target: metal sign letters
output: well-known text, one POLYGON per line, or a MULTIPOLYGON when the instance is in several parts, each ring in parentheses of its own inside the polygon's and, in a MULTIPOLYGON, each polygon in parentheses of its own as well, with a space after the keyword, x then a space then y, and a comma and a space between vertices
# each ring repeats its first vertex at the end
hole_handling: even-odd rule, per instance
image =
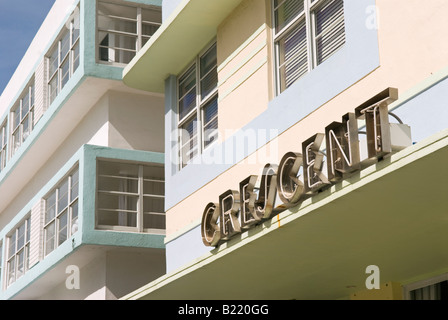
MULTIPOLYGON (((305 199, 315 194, 320 190, 341 180, 358 171, 397 149, 393 147, 389 119, 388 104, 398 99, 398 89, 388 88, 355 109, 355 113, 348 113, 342 117, 342 122, 333 122, 325 128, 325 134, 317 133, 302 143, 302 153, 288 152, 282 158, 279 165, 266 164, 263 169, 259 188, 255 188, 258 176, 252 175, 240 182, 238 191, 234 190, 228 190, 221 195, 218 203, 209 203, 203 213, 201 229, 203 243, 207 246, 217 246, 221 243, 265 220, 271 218, 282 211, 298 204, 305 199), (358 119, 365 119, 368 157, 361 162, 358 124, 358 119), (326 152, 321 151, 321 147, 325 140, 326 152), (327 166, 327 175, 323 174, 325 161, 327 166), (275 206, 277 195, 282 203, 275 206)), ((407 143, 398 147, 403 148, 411 143, 407 143)))

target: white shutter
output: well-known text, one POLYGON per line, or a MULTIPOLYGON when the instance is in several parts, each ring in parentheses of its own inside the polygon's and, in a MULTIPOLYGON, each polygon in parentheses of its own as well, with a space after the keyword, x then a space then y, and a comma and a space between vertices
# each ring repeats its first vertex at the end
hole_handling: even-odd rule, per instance
POLYGON ((319 65, 340 48, 345 42, 344 4, 342 0, 333 0, 326 3, 321 7, 320 7, 314 12, 315 22, 315 32, 316 64, 319 65))
POLYGON ((35 72, 35 101, 34 122, 34 126, 37 123, 47 109, 47 100, 48 102, 47 91, 48 86, 47 83, 47 62, 46 64, 47 58, 43 57, 37 68, 35 72))
POLYGON ((30 221, 31 225, 30 240, 29 265, 29 269, 30 268, 37 263, 42 259, 43 227, 43 219, 45 207, 45 200, 41 199, 31 208, 31 217, 30 221))

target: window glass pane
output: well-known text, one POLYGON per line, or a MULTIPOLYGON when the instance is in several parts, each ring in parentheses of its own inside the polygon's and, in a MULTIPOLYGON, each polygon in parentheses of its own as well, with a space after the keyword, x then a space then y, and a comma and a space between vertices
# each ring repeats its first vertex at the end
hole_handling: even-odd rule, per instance
POLYGON ((72 22, 72 31, 71 29, 72 35, 72 47, 73 45, 79 37, 80 33, 80 19, 79 14, 76 14, 74 19, 72 22))
POLYGON ((196 107, 196 69, 194 64, 183 76, 179 78, 179 119, 183 119, 188 113, 196 107))
POLYGON ((29 217, 26 221, 26 230, 27 228, 26 237, 26 242, 29 242, 30 240, 31 224, 31 220, 29 217))
POLYGON ((24 267, 25 265, 25 256, 23 248, 17 255, 17 270, 16 279, 20 278, 24 273, 25 271, 24 267))
POLYGON ((58 80, 58 76, 56 75, 50 80, 49 87, 49 94, 50 104, 53 102, 56 97, 58 93, 58 84, 57 86, 58 80))
POLYGON ((142 34, 149 37, 153 35, 158 29, 159 27, 159 25, 149 24, 143 23, 142 26, 142 34))
POLYGON ((15 259, 13 259, 8 262, 8 285, 11 285, 15 280, 15 259))
POLYGON ((58 220, 58 246, 68 239, 68 228, 67 221, 68 223, 67 216, 67 211, 66 211, 62 214, 61 214, 58 220))
POLYGON ((59 64, 58 55, 58 44, 56 43, 55 47, 51 53, 50 52, 49 61, 49 75, 50 77, 53 76, 53 75, 58 68, 59 64))
POLYGON ((70 202, 77 198, 78 196, 79 190, 78 192, 79 186, 78 188, 79 182, 79 170, 77 169, 71 176, 71 185, 70 190, 71 188, 71 195, 70 202))
POLYGON ((45 220, 45 224, 46 224, 52 220, 55 216, 55 212, 56 208, 55 209, 56 203, 56 192, 54 191, 46 200, 46 205, 45 220))
POLYGON ((320 64, 340 48, 345 42, 345 28, 344 24, 343 1, 341 0, 335 0, 320 8, 315 12, 316 28, 316 50, 317 64, 320 64))
POLYGON ((17 107, 13 112, 13 128, 14 130, 20 125, 21 119, 20 108, 18 105, 17 107))
POLYGON ((275 22, 275 28, 276 34, 296 17, 304 11, 304 0, 275 0, 274 3, 275 12, 274 10, 275 22))
POLYGON ((197 142, 197 121, 195 116, 181 127, 181 150, 182 162, 184 165, 188 162, 198 153, 197 142))
POLYGON ((137 211, 137 206, 138 196, 124 195, 104 193, 98 193, 98 207, 101 209, 106 209, 119 212, 137 211))
POLYGON ((61 46, 60 61, 64 60, 70 49, 70 33, 68 30, 62 35, 61 40, 61 46))
POLYGON ((16 252, 16 232, 14 232, 9 239, 9 250, 8 259, 12 257, 16 252))
POLYGON ((55 222, 53 222, 45 228, 45 250, 46 254, 48 254, 54 250, 55 246, 55 222))
POLYGON ((202 78, 213 69, 216 69, 217 64, 217 60, 216 45, 213 45, 200 59, 200 74, 201 78, 202 78))
MULTIPOLYGON (((98 2, 98 14, 105 17, 110 18, 107 16, 116 17, 121 17, 129 19, 136 19, 137 15, 137 9, 134 7, 115 4, 102 2, 100 2, 102 1, 98 2)), ((102 26, 105 24, 99 24, 102 26)))
POLYGON ((113 211, 99 210, 98 215, 98 224, 105 226, 116 226, 137 227, 136 219, 137 215, 138 214, 130 212, 117 212, 113 211))
POLYGON ((135 178, 127 178, 116 176, 99 176, 98 181, 98 189, 102 191, 111 191, 127 193, 138 193, 138 180, 135 178))
POLYGON ((204 147, 206 147, 217 139, 218 131, 218 102, 216 97, 207 104, 203 109, 204 136, 204 147))
POLYGON ((163 196, 164 194, 164 182, 162 181, 158 182, 153 180, 146 180, 145 178, 143 188, 143 193, 146 194, 163 196))
POLYGON ((138 178, 138 165, 131 163, 123 163, 111 161, 98 161, 98 175, 106 175, 122 177, 129 177, 138 178))
POLYGON ((58 195, 58 212, 60 212, 66 208, 68 204, 68 179, 66 179, 59 188, 58 195))
POLYGON ((30 116, 26 116, 24 120, 23 121, 23 132, 22 141, 25 141, 29 135, 31 131, 30 121, 30 116))
POLYGON ((142 9, 142 18, 143 22, 150 22, 156 25, 160 25, 162 23, 162 19, 161 10, 151 9, 142 9))
POLYGON ((136 21, 131 21, 109 18, 108 25, 108 30, 111 30, 123 32, 135 34, 137 33, 137 25, 136 21))
POLYGON ((120 63, 129 63, 135 55, 136 51, 136 43, 137 39, 134 37, 116 34, 108 34, 109 48, 109 60, 120 63))
POLYGON ((61 70, 61 89, 64 88, 65 85, 68 81, 70 77, 70 71, 69 58, 67 57, 65 61, 62 63, 61 70))
POLYGON ((25 234, 26 228, 25 223, 21 225, 20 225, 17 230, 17 250, 19 250, 24 246, 25 242, 25 234))
POLYGON ((75 201, 71 207, 71 220, 72 218, 71 227, 71 234, 74 234, 78 229, 78 201, 75 201))
POLYGON ((156 198, 148 196, 149 197, 144 197, 144 211, 146 212, 150 212, 163 213, 164 211, 164 199, 162 198, 156 198))
POLYGON ((308 72, 308 63, 305 20, 294 29, 278 41, 279 61, 279 73, 281 88, 281 92, 287 88, 299 78, 308 72))
POLYGON ((201 88, 201 98, 203 99, 211 93, 217 86, 218 81, 217 68, 217 64, 216 45, 214 45, 200 58, 200 66, 201 88))
POLYGON ((30 105, 30 96, 28 91, 22 99, 22 119, 28 113, 30 105))
POLYGON ((78 42, 73 49, 73 72, 75 72, 79 66, 80 62, 80 46, 78 42))
POLYGON ((151 228, 152 229, 165 229, 166 227, 165 215, 159 215, 147 213, 145 213, 143 217, 144 228, 147 229, 151 228))
POLYGON ((19 128, 13 135, 13 152, 14 154, 19 147, 20 147, 21 143, 21 136, 19 128))
POLYGON ((30 92, 30 99, 31 109, 34 105, 35 92, 35 88, 34 84, 32 84, 30 92))

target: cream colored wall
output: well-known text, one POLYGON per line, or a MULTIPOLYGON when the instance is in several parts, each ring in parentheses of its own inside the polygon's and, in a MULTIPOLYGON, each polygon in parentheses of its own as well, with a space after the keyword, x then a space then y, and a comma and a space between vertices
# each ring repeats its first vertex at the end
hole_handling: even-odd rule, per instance
MULTIPOLYGON (((348 112, 353 112, 356 107, 371 97, 388 87, 396 87, 403 94, 437 71, 448 65, 448 42, 442 40, 448 37, 448 20, 443 17, 448 11, 448 2, 444 0, 436 0, 423 3, 418 0, 377 0, 377 11, 379 15, 378 33, 380 60, 380 67, 326 103, 256 152, 263 154, 271 147, 277 150, 269 157, 265 157, 265 161, 249 166, 247 159, 241 163, 234 166, 167 211, 167 238, 182 231, 189 225, 199 223, 205 206, 210 201, 218 202, 218 196, 229 188, 237 189, 240 181, 252 174, 259 175, 267 160, 278 164, 283 154, 289 151, 301 152, 301 143, 318 132, 324 132, 325 126, 334 121, 341 121, 341 116, 348 112)), ((271 72, 261 68, 239 89, 235 90, 220 102, 219 124, 221 132, 228 128, 239 128, 254 118, 267 107, 266 97, 272 84, 270 76, 271 72), (247 104, 247 99, 256 95, 262 87, 267 92, 256 99, 257 103, 247 104)), ((261 8, 261 1, 245 1, 218 29, 218 58, 221 62, 238 48, 237 44, 242 43, 250 36, 266 15, 261 8), (237 22, 244 21, 244 15, 249 13, 257 16, 258 19, 248 20, 248 24, 242 23, 237 29, 237 22), (231 46, 225 52, 226 42, 231 46)), ((230 85, 236 78, 231 78, 220 88, 220 92, 230 85)), ((243 62, 244 54, 236 55, 235 59, 243 62)), ((220 71, 220 77, 230 68, 226 67, 220 71)))
POLYGON ((270 30, 266 18, 268 14, 266 1, 254 0, 244 0, 235 11, 224 20, 218 28, 217 39, 218 74, 219 88, 219 127, 221 138, 227 137, 225 129, 231 131, 241 128, 266 109, 271 95, 269 66, 270 48, 269 44, 270 30))

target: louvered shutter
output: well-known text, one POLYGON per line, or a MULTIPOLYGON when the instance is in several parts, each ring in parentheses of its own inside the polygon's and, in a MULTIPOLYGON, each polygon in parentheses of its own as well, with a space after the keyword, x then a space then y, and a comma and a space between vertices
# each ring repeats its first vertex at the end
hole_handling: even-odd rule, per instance
POLYGON ((282 82, 281 86, 283 91, 308 71, 307 39, 307 35, 305 21, 302 21, 296 28, 285 36, 280 42, 280 58, 281 56, 280 73, 283 84, 282 82))
POLYGON ((43 199, 41 199, 31 208, 31 216, 30 223, 31 221, 30 240, 29 264, 29 268, 30 268, 42 259, 42 236, 43 214, 45 207, 45 203, 43 199))
POLYGON ((315 18, 315 35, 316 57, 316 64, 318 65, 325 61, 329 57, 342 46, 345 42, 344 8, 343 0, 334 0, 326 3, 317 9, 314 14, 315 18))
POLYGON ((47 59, 43 58, 37 67, 35 74, 35 100, 34 123, 34 127, 45 112, 47 108, 47 86, 48 88, 47 79, 47 59))

